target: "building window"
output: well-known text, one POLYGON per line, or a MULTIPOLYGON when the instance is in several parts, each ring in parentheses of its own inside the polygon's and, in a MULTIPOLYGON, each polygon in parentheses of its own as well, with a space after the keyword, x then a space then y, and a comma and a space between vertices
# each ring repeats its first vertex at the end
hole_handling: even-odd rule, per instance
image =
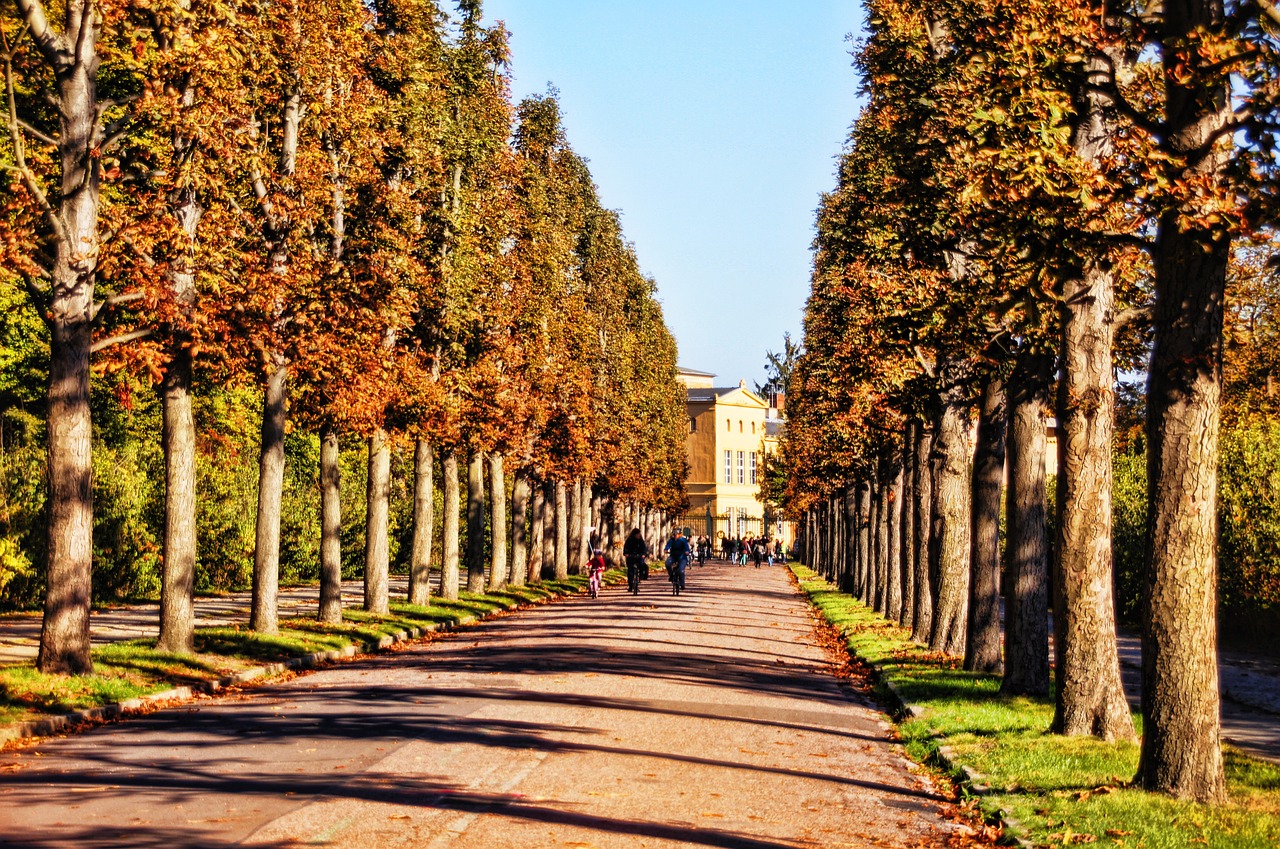
POLYGON ((752 486, 757 484, 757 453, 751 451, 749 461, 749 482, 752 486))
POLYGON ((697 433, 697 417, 690 417, 690 433, 697 433))
POLYGON ((726 419, 726 430, 727 432, 731 432, 731 421, 728 419, 726 419))
POLYGON ((751 424, 751 433, 754 435, 756 432, 756 425, 753 421, 751 424))
POLYGON ((729 450, 724 450, 724 483, 732 483, 732 452, 729 450))
POLYGON ((745 451, 737 451, 737 484, 745 484, 745 451))
POLYGON ((744 425, 742 420, 740 420, 739 423, 739 432, 742 433, 744 432, 744 425))

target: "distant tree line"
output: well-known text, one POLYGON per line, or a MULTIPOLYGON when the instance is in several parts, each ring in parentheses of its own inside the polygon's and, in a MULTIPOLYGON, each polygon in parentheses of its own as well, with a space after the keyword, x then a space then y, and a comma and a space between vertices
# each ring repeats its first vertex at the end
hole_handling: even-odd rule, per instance
POLYGON ((566 140, 555 92, 511 103, 507 32, 484 20, 479 0, 251 3, 15 0, 0 11, 4 96, 0 155, 0 598, 17 605, 43 594, 44 616, 38 667, 49 672, 90 671, 89 610, 95 596, 160 594, 160 649, 191 651, 194 590, 252 586, 251 628, 268 634, 278 629, 276 595, 281 578, 320 580, 320 620, 339 619, 341 575, 364 577, 366 610, 386 612, 390 568, 408 572, 410 603, 426 604, 433 571, 446 598, 457 597, 462 569, 470 591, 568 573, 582 562, 593 525, 607 544, 626 526, 657 524, 684 505, 684 395, 676 380, 676 345, 616 213, 602 206, 586 164, 566 140))
POLYGON ((788 427, 782 448, 787 512, 803 518, 808 560, 937 650, 963 657, 966 670, 1002 673, 1004 694, 1053 695, 1056 733, 1128 740, 1136 735, 1119 676, 1112 550, 1127 553, 1119 590, 1144 633, 1143 734, 1138 783, 1177 796, 1216 802, 1224 797, 1216 658, 1219 579, 1225 605, 1253 596, 1275 604, 1278 569, 1274 511, 1252 486, 1279 494, 1273 375, 1275 170, 1279 14, 1271 3, 1194 0, 1184 3, 869 0, 869 34, 855 54, 867 96, 839 165, 837 185, 820 204, 802 354, 787 385, 788 427), (1045 481, 1046 421, 1055 416, 1059 463, 1052 493, 1045 481), (1117 407, 1116 376, 1146 370, 1148 385, 1117 407), (1057 658, 1050 677, 1050 608, 1057 658), (1002 586, 1006 637, 999 636, 1002 586))

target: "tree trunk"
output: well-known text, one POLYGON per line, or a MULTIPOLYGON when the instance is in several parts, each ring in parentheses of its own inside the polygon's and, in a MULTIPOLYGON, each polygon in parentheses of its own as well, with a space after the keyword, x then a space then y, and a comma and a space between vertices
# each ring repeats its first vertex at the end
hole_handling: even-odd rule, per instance
POLYGON ((555 486, 555 528, 556 548, 554 566, 556 580, 563 580, 569 576, 569 536, 568 531, 569 523, 568 510, 567 487, 562 481, 556 481, 555 486))
POLYGON ((584 546, 584 534, 585 526, 583 516, 584 510, 582 480, 575 479, 569 491, 569 560, 571 564, 582 564, 589 558, 583 554, 584 546))
POLYGON ((515 476, 512 496, 511 551, 511 584, 516 587, 525 586, 528 577, 529 547, 528 521, 529 517, 530 487, 527 473, 522 469, 515 476))
POLYGON ((457 449, 450 446, 445 453, 442 465, 443 487, 443 509, 442 572, 440 595, 446 600, 453 601, 459 598, 459 539, 461 515, 459 469, 457 449))
POLYGON ((902 480, 900 508, 900 565, 902 580, 902 604, 898 624, 905 628, 913 630, 915 612, 914 521, 915 510, 914 498, 913 448, 915 429, 919 423, 910 419, 906 425, 901 451, 902 461, 902 480))
POLYGON ((886 468, 881 464, 876 493, 875 538, 875 579, 873 608, 882 615, 886 614, 888 601, 889 521, 889 502, 891 487, 886 468))
POLYGON ((81 13, 97 14, 95 6, 68 5, 65 33, 37 43, 46 62, 57 74, 59 97, 55 109, 60 118, 58 152, 62 170, 58 219, 64 230, 57 234, 51 294, 46 317, 50 327, 50 362, 47 435, 49 487, 48 542, 45 605, 37 667, 44 673, 91 673, 90 620, 93 533, 90 393, 89 374, 99 237, 100 159, 96 154, 102 135, 96 89, 98 21, 91 17, 81 27, 81 13))
POLYGON ((320 576, 318 619, 323 624, 339 624, 342 620, 341 579, 341 506, 340 483, 340 448, 337 428, 327 421, 321 428, 320 481, 321 509, 320 576))
POLYGON ((378 427, 368 441, 368 469, 366 495, 366 532, 364 588, 364 610, 381 615, 389 614, 389 543, 388 536, 390 477, 390 448, 385 431, 378 427))
POLYGON ((1062 365, 1058 398, 1058 520, 1055 581, 1056 704, 1053 731, 1068 735, 1094 735, 1107 740, 1134 739, 1134 729, 1119 674, 1112 582, 1112 446, 1114 403, 1112 380, 1112 276, 1108 268, 1092 263, 1079 278, 1064 282, 1062 365))
POLYGON ((485 590, 485 531, 484 452, 477 450, 471 457, 468 467, 467 510, 467 525, 468 535, 466 557, 467 575, 467 592, 480 595, 485 590))
POLYGON ((492 452, 489 457, 490 467, 490 498, 491 556, 489 582, 489 588, 495 591, 504 588, 508 579, 507 552, 507 517, 506 492, 503 455, 492 452))
POLYGON ((1045 696, 1049 690, 1048 600, 1047 501, 1045 469, 1048 387, 1053 358, 1024 352, 1019 357, 1009 389, 1010 416, 1008 448, 1009 478, 1007 496, 1007 572, 1005 590, 1005 672, 1000 692, 1007 695, 1045 696))
POLYGON ((842 592, 854 594, 857 586, 859 565, 858 548, 858 484, 852 484, 845 489, 841 503, 843 522, 843 531, 842 544, 846 554, 845 565, 840 586, 842 592))
POLYGON ((913 562, 915 587, 912 639, 921 644, 928 644, 932 637, 934 587, 931 570, 932 528, 931 516, 933 499, 931 458, 933 450, 933 430, 928 422, 918 421, 914 436, 912 467, 914 502, 912 506, 914 547, 913 562))
POLYGON ((269 377, 264 396, 261 437, 260 461, 251 612, 251 629, 266 634, 278 634, 278 591, 281 512, 285 464, 284 447, 285 438, 288 368, 279 365, 269 377))
MULTIPOLYGON (((186 326, 170 326, 173 337, 169 350, 170 358, 161 387, 162 403, 162 438, 165 467, 165 511, 161 611, 157 650, 188 654, 194 651, 194 588, 197 557, 197 487, 196 440, 191 394, 193 367, 192 338, 186 326)), ((184 318, 189 320, 197 298, 193 253, 203 211, 195 190, 187 186, 170 193, 169 206, 186 240, 182 257, 174 262, 169 277, 170 291, 184 318)), ((190 108, 194 102, 194 90, 188 86, 183 93, 183 107, 190 108)), ((179 137, 174 142, 175 150, 189 150, 190 142, 179 137)))
MULTIPOLYGON (((1227 226, 1216 213, 1223 204, 1234 210, 1235 192, 1227 190, 1225 202, 1197 198, 1161 216, 1155 245, 1155 330, 1148 389, 1148 530, 1144 608, 1143 695, 1144 738, 1137 780, 1146 788, 1213 805, 1226 800, 1221 744, 1215 608, 1217 596, 1217 509, 1219 422, 1222 385, 1222 337, 1224 286, 1231 250, 1227 226)), ((1232 137, 1222 129, 1233 120, 1228 78, 1212 66, 1217 56, 1201 48, 1223 30, 1223 0, 1195 0, 1165 9, 1165 97, 1169 148, 1187 158, 1187 182, 1204 181, 1220 190, 1231 159, 1232 137)))
POLYGON ((164 652, 189 653, 194 652, 194 590, 196 559, 196 461, 195 428, 190 391, 192 372, 191 348, 181 343, 174 351, 162 385, 162 436, 165 467, 165 523, 160 626, 156 649, 164 652))
POLYGON ((887 533, 886 558, 886 596, 885 601, 886 617, 895 622, 901 618, 903 605, 903 579, 901 539, 903 478, 903 469, 895 457, 892 461, 893 470, 888 489, 886 529, 887 533))
POLYGON ((871 599, 872 574, 872 545, 874 538, 872 527, 873 503, 872 489, 868 481, 863 480, 858 487, 858 549, 859 567, 857 597, 865 603, 871 599))
POLYGON ((544 558, 544 550, 547 544, 545 529, 546 525, 545 517, 547 507, 545 493, 545 488, 541 480, 536 480, 531 482, 533 490, 533 507, 531 519, 531 528, 532 542, 529 553, 528 574, 529 583, 537 583, 541 581, 542 575, 542 565, 544 558))
POLYGON ((939 578, 933 628, 930 645, 931 650, 963 656, 965 650, 969 575, 970 523, 968 404, 959 393, 954 392, 945 401, 936 431, 934 446, 933 521, 937 534, 936 559, 939 578))
POLYGON ((412 543, 409 576, 408 600, 410 604, 425 606, 429 604, 430 590, 430 565, 434 526, 434 459, 432 444, 424 439, 417 439, 415 443, 414 472, 414 497, 412 543))
POLYGON ((1001 499, 1005 465, 1007 408, 1003 378, 992 373, 983 380, 973 466, 971 506, 972 520, 968 630, 964 667, 968 672, 1002 673, 1000 614, 1000 575, 1001 567, 1000 534, 1001 499))

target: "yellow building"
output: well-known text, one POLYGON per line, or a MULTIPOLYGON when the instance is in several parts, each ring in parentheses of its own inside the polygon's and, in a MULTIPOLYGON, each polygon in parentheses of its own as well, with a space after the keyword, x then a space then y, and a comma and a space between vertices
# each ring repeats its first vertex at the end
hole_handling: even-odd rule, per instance
POLYGON ((678 378, 687 389, 688 428, 686 448, 690 471, 685 484, 691 507, 682 521, 698 535, 707 534, 707 520, 712 524, 709 536, 780 536, 779 525, 764 529, 764 505, 757 499, 764 454, 776 452, 781 423, 778 411, 740 381, 737 386, 719 387, 714 385, 714 374, 680 368, 678 378))

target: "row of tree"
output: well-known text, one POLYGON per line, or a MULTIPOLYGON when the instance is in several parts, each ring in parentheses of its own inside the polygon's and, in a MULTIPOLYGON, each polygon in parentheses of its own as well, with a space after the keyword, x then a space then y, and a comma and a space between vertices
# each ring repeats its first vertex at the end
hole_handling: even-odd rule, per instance
POLYGON ((840 164, 837 189, 825 196, 818 214, 812 292, 806 308, 804 353, 788 386, 789 425, 783 447, 789 512, 804 516, 812 560, 936 649, 963 656, 966 670, 1002 673, 1007 694, 1046 694, 1050 684, 1048 609, 1053 607, 1055 732, 1125 740, 1136 736, 1119 677, 1112 584, 1111 497, 1116 374, 1149 360, 1146 430, 1148 495, 1142 620, 1144 643, 1141 785, 1185 797, 1215 802, 1225 795, 1219 734, 1215 615, 1217 474, 1224 287, 1235 239, 1253 238, 1273 219, 1277 40, 1280 16, 1269 2, 1054 2, 870 0, 869 36, 856 52, 867 98, 840 164), (1052 515, 1044 478, 1048 410, 1056 412, 1058 470, 1052 515), (1001 516, 1007 459, 1005 639, 1001 652, 1001 516))
POLYGON ((435 0, 251 3, 205 1, 70 0, 57 9, 36 0, 17 0, 0 15, 6 130, 0 137, 0 267, 18 281, 48 335, 48 480, 45 612, 38 665, 43 671, 87 672, 93 541, 90 366, 150 375, 163 406, 164 500, 160 648, 191 651, 196 563, 197 442, 191 402, 200 389, 250 383, 262 392, 251 626, 276 631, 286 433, 302 427, 320 434, 321 619, 337 618, 340 571, 339 434, 367 438, 366 608, 387 610, 387 491, 392 445, 413 445, 414 530, 409 558, 410 602, 426 602, 437 459, 443 486, 443 593, 458 593, 460 466, 468 469, 469 588, 483 586, 485 461, 489 463, 492 581, 526 575, 528 514, 549 496, 556 505, 557 573, 595 503, 594 521, 678 509, 683 501, 682 396, 675 378, 675 344, 616 215, 601 205, 585 162, 565 140, 555 93, 511 104, 506 30, 483 20, 480 0, 461 0, 449 11, 435 0), (512 551, 505 551, 510 502, 512 551))

